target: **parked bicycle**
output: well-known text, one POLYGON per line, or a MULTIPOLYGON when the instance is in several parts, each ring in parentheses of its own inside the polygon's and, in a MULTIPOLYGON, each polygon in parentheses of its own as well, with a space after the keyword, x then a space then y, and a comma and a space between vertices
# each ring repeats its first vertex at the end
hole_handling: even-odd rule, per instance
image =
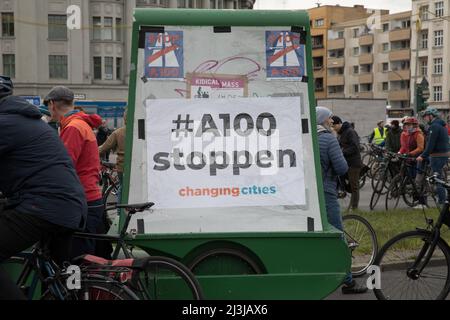
POLYGON ((409 300, 442 300, 446 298, 450 289, 450 249, 448 244, 441 236, 441 229, 444 224, 450 227, 450 214, 449 210, 450 196, 450 184, 434 175, 427 179, 429 183, 442 185, 447 191, 447 200, 441 209, 436 223, 424 213, 427 229, 420 228, 400 234, 391 239, 382 247, 375 260, 374 264, 380 267, 381 273, 381 288, 373 290, 379 300, 398 300, 402 299, 409 300))

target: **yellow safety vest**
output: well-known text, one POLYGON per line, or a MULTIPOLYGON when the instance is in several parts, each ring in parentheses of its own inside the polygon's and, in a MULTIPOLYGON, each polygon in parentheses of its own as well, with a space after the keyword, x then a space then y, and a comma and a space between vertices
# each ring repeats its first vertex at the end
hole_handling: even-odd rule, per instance
POLYGON ((383 143, 386 137, 387 132, 387 128, 383 128, 383 137, 380 133, 379 127, 375 128, 374 129, 374 137, 373 142, 377 145, 379 145, 383 143))

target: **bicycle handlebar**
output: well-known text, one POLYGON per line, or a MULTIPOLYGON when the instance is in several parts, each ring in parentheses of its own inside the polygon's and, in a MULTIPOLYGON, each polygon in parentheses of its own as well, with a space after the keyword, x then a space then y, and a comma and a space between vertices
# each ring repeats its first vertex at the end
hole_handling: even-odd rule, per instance
POLYGON ((427 178, 427 181, 430 183, 435 184, 439 184, 443 186, 444 188, 449 189, 450 189, 450 184, 449 184, 445 181, 438 178, 438 174, 436 173, 434 173, 434 175, 427 178))

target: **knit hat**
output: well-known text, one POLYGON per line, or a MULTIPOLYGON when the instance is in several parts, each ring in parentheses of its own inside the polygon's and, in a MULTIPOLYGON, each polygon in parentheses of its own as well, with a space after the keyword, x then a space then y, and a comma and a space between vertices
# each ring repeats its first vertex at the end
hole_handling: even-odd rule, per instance
POLYGON ((329 118, 332 116, 332 113, 328 108, 320 106, 317 106, 316 109, 316 114, 317 124, 321 125, 322 124, 329 118))

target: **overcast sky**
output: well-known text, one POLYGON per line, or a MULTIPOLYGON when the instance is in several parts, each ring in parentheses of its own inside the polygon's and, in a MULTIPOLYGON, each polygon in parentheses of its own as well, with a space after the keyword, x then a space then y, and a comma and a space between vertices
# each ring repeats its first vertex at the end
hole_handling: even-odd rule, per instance
POLYGON ((316 3, 319 2, 323 5, 334 5, 339 4, 342 6, 352 6, 356 4, 361 4, 368 8, 375 9, 388 9, 391 13, 411 10, 411 0, 376 0, 378 1, 370 0, 256 0, 255 9, 305 9, 315 7, 317 6, 316 3))

